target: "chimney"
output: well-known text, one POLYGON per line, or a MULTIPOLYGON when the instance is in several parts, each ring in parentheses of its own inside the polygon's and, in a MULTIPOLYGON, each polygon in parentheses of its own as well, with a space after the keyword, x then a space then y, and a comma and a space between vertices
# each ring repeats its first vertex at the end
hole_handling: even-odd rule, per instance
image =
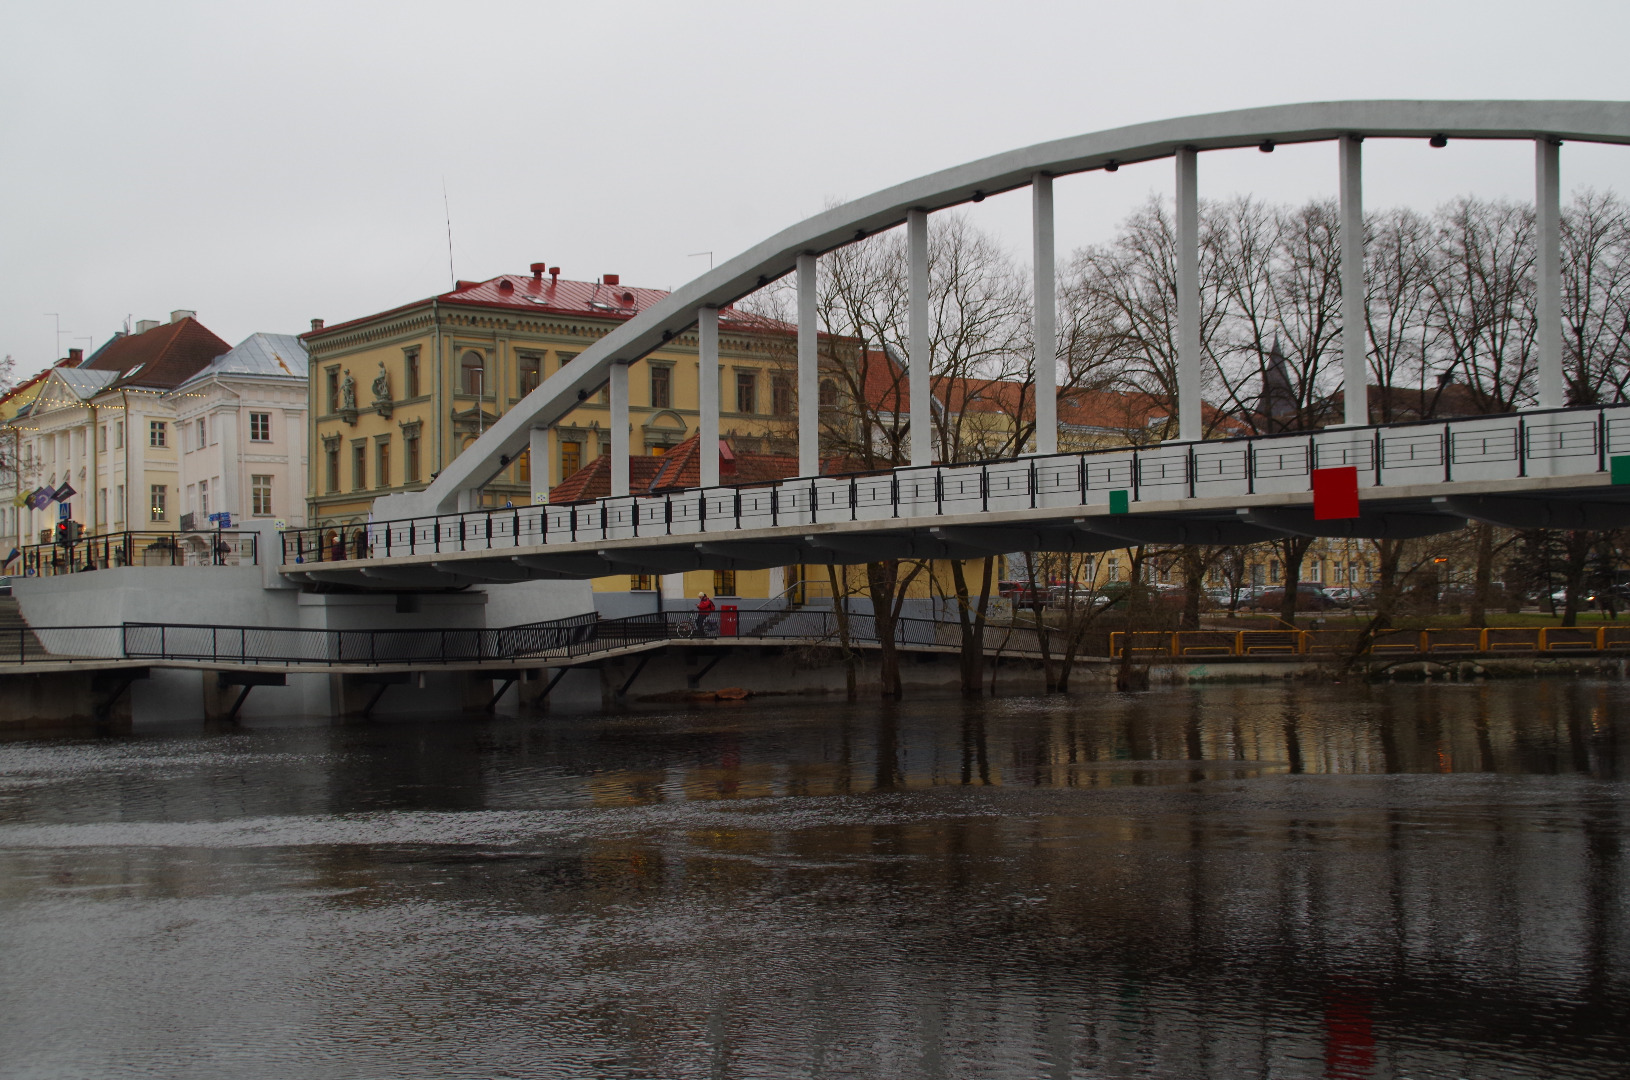
POLYGON ((545 263, 539 262, 531 263, 529 268, 534 282, 541 282, 542 275, 546 272, 547 268, 545 263))
POLYGON ((604 274, 603 281, 606 286, 614 287, 620 285, 620 274, 604 274))
POLYGON ((561 272, 561 268, 557 267, 551 267, 548 271, 551 277, 551 286, 554 286, 558 282, 558 278, 561 272))
POLYGON ((320 331, 324 329, 324 319, 320 318, 313 318, 310 322, 312 332, 320 331))
POLYGON ((83 350, 80 348, 71 348, 69 351, 68 361, 70 367, 79 367, 83 360, 83 350))
POLYGON ((170 322, 173 323, 179 322, 186 318, 196 318, 196 311, 185 309, 177 309, 170 312, 170 322))
POLYGON ((136 321, 135 334, 139 335, 163 325, 157 320, 153 320, 145 319, 136 321))

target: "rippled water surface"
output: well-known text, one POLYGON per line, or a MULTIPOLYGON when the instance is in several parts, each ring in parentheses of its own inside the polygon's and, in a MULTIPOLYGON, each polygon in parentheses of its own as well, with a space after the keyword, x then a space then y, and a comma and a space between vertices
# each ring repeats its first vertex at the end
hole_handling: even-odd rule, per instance
POLYGON ((115 738, 0 742, 0 1077, 1622 1077, 1630 1073, 1630 881, 1626 801, 1630 759, 1623 684, 1556 681, 1468 686, 1212 687, 1125 697, 767 704, 595 717, 383 723, 296 721, 206 730, 187 724, 115 738))

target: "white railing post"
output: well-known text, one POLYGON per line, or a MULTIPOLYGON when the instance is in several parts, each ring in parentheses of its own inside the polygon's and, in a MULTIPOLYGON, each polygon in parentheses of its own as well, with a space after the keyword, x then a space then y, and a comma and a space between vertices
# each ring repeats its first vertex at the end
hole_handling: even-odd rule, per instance
POLYGON ((716 487, 719 483, 720 462, 719 445, 719 381, 718 308, 704 306, 698 310, 698 401, 699 409, 698 432, 699 482, 703 487, 716 487))
POLYGON ((1536 140, 1536 230, 1537 234, 1536 287, 1536 346, 1538 369, 1538 405, 1542 408, 1557 408, 1565 405, 1565 385, 1562 362, 1560 208, 1559 140, 1543 136, 1536 140))
POLYGON ((611 495, 615 497, 628 495, 630 486, 629 445, 629 406, 628 363, 618 360, 611 365, 609 383, 610 409, 610 443, 611 495))
POLYGON ((933 460, 933 427, 931 417, 931 382, 928 299, 929 291, 928 240, 928 213, 921 208, 908 211, 908 311, 909 459, 912 466, 928 466, 933 460))
POLYGON ((1038 172, 1032 180, 1033 206, 1034 351, 1035 449, 1036 454, 1048 455, 1057 453, 1057 354, 1054 209, 1052 176, 1038 172))
POLYGON ((528 453, 531 493, 531 503, 536 504, 547 503, 550 487, 551 464, 549 445, 549 427, 535 427, 531 429, 528 453))
POLYGON ((1367 340, 1365 310, 1365 272, 1361 136, 1351 133, 1342 135, 1338 142, 1340 215, 1339 225, 1344 405, 1344 423, 1349 426, 1363 426, 1369 423, 1367 395, 1367 340))
POLYGON ((799 475, 807 477, 818 475, 820 470, 819 451, 819 383, 817 335, 817 257, 812 252, 796 256, 797 287, 797 346, 799 475))
POLYGON ((1201 391, 1201 345, 1199 275, 1199 223, 1197 177, 1197 150, 1192 146, 1183 146, 1176 152, 1176 267, 1178 300, 1178 392, 1179 438, 1184 441, 1198 441, 1204 436, 1201 391))

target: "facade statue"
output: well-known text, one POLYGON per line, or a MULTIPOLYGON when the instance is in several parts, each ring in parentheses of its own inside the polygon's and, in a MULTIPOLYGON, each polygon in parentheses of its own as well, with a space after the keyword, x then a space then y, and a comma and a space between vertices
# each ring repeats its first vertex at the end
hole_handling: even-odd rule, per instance
POLYGON ((391 393, 389 375, 383 362, 380 361, 377 375, 372 384, 373 399, 375 404, 391 401, 391 393))
POLYGON ((341 404, 342 410, 355 410, 356 406, 355 393, 355 384, 349 369, 345 369, 340 386, 341 404))

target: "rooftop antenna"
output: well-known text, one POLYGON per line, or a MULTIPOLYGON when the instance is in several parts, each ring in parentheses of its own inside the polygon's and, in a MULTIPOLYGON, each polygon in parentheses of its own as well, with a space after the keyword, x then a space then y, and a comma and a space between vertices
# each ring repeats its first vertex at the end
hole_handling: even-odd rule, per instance
POLYGON ((705 255, 709 260, 709 270, 713 269, 714 261, 714 251, 702 251, 704 252, 691 253, 686 257, 700 257, 705 255))
POLYGON ((62 332, 60 325, 60 313, 51 312, 43 314, 54 318, 55 322, 56 348, 55 356, 60 358, 62 350, 60 343, 62 332))
POLYGON ((449 264, 449 274, 450 288, 456 288, 456 280, 454 272, 453 249, 450 215, 450 204, 448 200, 447 189, 444 174, 443 178, 444 210, 446 222, 449 264))

